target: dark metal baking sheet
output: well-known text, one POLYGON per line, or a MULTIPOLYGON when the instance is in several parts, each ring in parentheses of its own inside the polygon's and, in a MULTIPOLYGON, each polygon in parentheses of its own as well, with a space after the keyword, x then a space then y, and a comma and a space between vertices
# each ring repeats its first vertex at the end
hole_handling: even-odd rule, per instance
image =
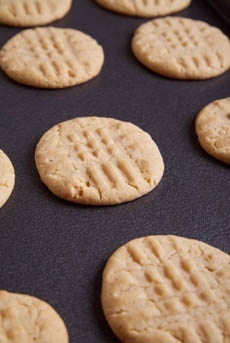
MULTIPOLYGON (((108 327, 103 316, 100 304, 101 273, 108 256, 122 244, 131 239, 150 234, 175 234, 202 240, 226 251, 230 251, 230 233, 229 212, 230 188, 229 167, 208 156, 199 146, 194 131, 194 120, 197 113, 201 108, 215 99, 230 96, 230 71, 212 80, 191 82, 170 80, 153 74, 136 61, 130 49, 130 41, 134 30, 146 20, 121 16, 102 9, 90 0, 79 0, 74 2, 71 13, 55 25, 59 27, 73 27, 92 35, 104 46, 106 59, 102 74, 94 80, 82 86, 56 91, 34 89, 15 84, 0 71, 0 146, 11 158, 16 170, 16 188, 7 204, 0 211, 0 288, 16 292, 27 293, 45 299, 57 309, 67 323, 71 343, 114 343, 118 341, 108 327), (93 208, 75 205, 58 199, 50 193, 40 181, 34 165, 34 148, 41 135, 54 124, 72 118, 86 115, 108 116, 133 122, 149 132, 158 144, 165 161, 166 171, 161 183, 155 191, 140 199, 130 203, 118 206, 93 208)), ((178 15, 203 20, 222 29, 226 34, 230 34, 229 29, 205 2, 198 0, 193 0, 191 7, 178 15)), ((14 28, 0 27, 0 46, 20 30, 14 28)))
POLYGON ((218 12, 221 17, 225 20, 228 25, 230 25, 230 1, 228 0, 207 0, 212 7, 218 12))

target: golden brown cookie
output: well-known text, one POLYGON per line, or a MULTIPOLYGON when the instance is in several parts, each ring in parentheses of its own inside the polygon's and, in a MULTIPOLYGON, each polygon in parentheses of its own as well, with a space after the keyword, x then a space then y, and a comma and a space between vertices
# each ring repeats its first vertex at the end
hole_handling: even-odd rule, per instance
POLYGON ((52 307, 43 301, 28 295, 9 293, 5 291, 0 291, 0 339, 1 343, 69 343, 68 334, 64 322, 52 307))
POLYGON ((155 188, 162 178, 164 167, 163 161, 157 146, 151 136, 133 124, 109 118, 87 117, 70 120, 59 124, 46 132, 38 143, 35 154, 35 158, 38 171, 42 180, 53 193, 59 197, 77 203, 93 205, 108 205, 117 204, 133 200, 146 194, 155 188))
POLYGON ((176 79, 193 79, 197 80, 208 79, 220 75, 230 68, 230 47, 229 38, 223 34, 220 30, 203 22, 186 18, 176 17, 167 17, 148 22, 142 25, 137 29, 132 42, 132 48, 135 55, 140 62, 153 71, 164 76, 176 79))
POLYGON ((45 88, 62 88, 77 85, 85 82, 97 76, 101 70, 104 62, 104 55, 102 47, 91 37, 77 30, 49 27, 47 28, 39 28, 26 30, 20 33, 11 39, 5 44, 0 52, 0 65, 3 70, 9 77, 18 82, 29 86, 45 88))
POLYGON ((53 22, 64 17, 68 13, 70 9, 72 4, 72 0, 0 0, 0 24, 23 27, 45 25, 49 23, 53 22))
POLYGON ((107 320, 113 331, 123 343, 230 343, 230 256, 219 250, 202 242, 175 236, 149 236, 131 241, 122 246, 109 258, 103 274, 102 297, 102 305, 107 320))
POLYGON ((230 165, 230 98, 224 98, 226 99, 217 100, 208 105, 201 111, 197 117, 196 122, 196 131, 199 141, 201 145, 206 151, 208 153, 218 159, 230 165))
POLYGON ((4 205, 10 196, 13 190, 15 182, 15 175, 14 168, 11 162, 5 153, 1 150, 0 151, 0 208, 4 205))
POLYGON ((168 1, 162 0, 96 0, 97 3, 106 8, 113 11, 124 14, 128 15, 144 17, 154 17, 168 15, 182 10, 190 5, 191 0, 172 0, 168 1))

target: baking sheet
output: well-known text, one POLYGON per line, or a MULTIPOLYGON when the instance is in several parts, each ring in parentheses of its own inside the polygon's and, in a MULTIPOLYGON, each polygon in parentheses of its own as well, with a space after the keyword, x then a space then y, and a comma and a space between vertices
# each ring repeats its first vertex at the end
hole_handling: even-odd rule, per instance
MULTIPOLYGON (((216 99, 230 96, 230 72, 209 81, 176 81, 157 76, 138 63, 131 52, 130 43, 134 30, 146 20, 118 15, 100 8, 90 0, 79 0, 74 2, 71 13, 54 25, 60 27, 73 27, 92 35, 104 46, 106 59, 102 73, 94 80, 81 86, 63 90, 38 90, 16 84, 0 72, 0 147, 9 155, 16 169, 16 188, 9 201, 0 211, 0 288, 15 292, 31 294, 47 301, 58 310, 67 324, 71 343, 114 343, 118 341, 109 329, 103 316, 100 304, 101 273, 107 259, 113 251, 128 240, 150 234, 175 234, 202 240, 226 251, 230 252, 229 193, 229 167, 208 156, 198 145, 194 130, 194 120, 197 113, 207 104, 216 99), (53 196, 39 180, 34 163, 34 151, 37 141, 46 130, 60 121, 87 115, 106 116, 133 122, 149 132, 157 143, 163 155, 166 167, 165 174, 159 186, 147 196, 125 205, 97 208, 80 206, 62 201, 53 196)), ((178 15, 206 21, 220 28, 228 35, 230 30, 206 2, 194 0, 191 7, 178 15)), ((20 30, 0 26, 0 46, 20 30)))
POLYGON ((230 1, 228 0, 207 0, 209 3, 225 21, 229 26, 230 24, 230 1))

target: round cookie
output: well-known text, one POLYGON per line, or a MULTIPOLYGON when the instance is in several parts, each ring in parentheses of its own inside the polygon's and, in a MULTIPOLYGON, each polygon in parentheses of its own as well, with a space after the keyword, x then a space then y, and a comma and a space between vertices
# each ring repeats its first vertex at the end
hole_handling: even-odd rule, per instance
POLYGON ((23 27, 36 26, 45 25, 55 21, 63 17, 68 13, 70 9, 72 4, 72 0, 0 0, 0 24, 23 27))
POLYGON ((148 22, 140 26, 135 33, 132 43, 132 48, 135 55, 140 62, 153 71, 159 74, 170 78, 179 79, 186 79, 197 80, 208 79, 220 75, 230 68, 230 43, 228 37, 223 34, 220 30, 203 22, 186 18, 176 17, 167 17, 148 22))
POLYGON ((10 78, 20 83, 34 87, 49 88, 62 88, 77 85, 85 82, 97 76, 101 70, 104 62, 104 55, 102 47, 91 37, 77 30, 49 27, 47 28, 39 28, 26 30, 13 37, 5 44, 0 52, 0 66, 10 78))
POLYGON ((124 245, 113 254, 108 261, 103 274, 102 297, 102 304, 105 316, 114 333, 125 343, 213 343, 230 341, 230 256, 215 248, 199 241, 173 236, 150 236, 131 241, 124 245))
POLYGON ((143 0, 95 0, 98 4, 110 10, 120 13, 128 15, 143 17, 149 17, 153 16, 154 17, 168 15, 182 10, 190 5, 191 0, 174 0, 168 1, 160 0, 147 0, 149 1, 143 0))
POLYGON ((198 115, 196 121, 196 131, 199 141, 201 145, 206 151, 208 153, 218 159, 230 165, 230 98, 224 98, 226 99, 217 100, 206 106, 198 115))
POLYGON ((0 341, 4 343, 25 343, 29 342, 44 343, 67 343, 69 342, 67 330, 63 321, 53 308, 45 302, 34 297, 27 295, 9 293, 5 291, 0 291, 0 341))
POLYGON ((97 205, 111 205, 131 201, 146 194, 155 188, 162 178, 164 167, 162 158, 157 146, 151 136, 133 124, 109 118, 87 117, 78 118, 61 123, 48 130, 43 136, 36 147, 35 158, 38 171, 42 180, 54 194, 66 200, 82 204, 97 205))
POLYGON ((1 150, 0 151, 0 208, 4 205, 10 196, 13 190, 15 182, 15 175, 14 168, 11 162, 5 153, 1 150))

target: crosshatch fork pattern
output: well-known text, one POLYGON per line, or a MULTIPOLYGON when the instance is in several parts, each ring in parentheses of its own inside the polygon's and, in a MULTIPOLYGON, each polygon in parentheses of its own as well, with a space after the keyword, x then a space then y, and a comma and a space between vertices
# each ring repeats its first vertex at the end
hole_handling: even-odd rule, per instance
POLYGON ((147 17, 154 16, 158 16, 170 14, 181 10, 185 8, 191 4, 191 0, 95 0, 102 6, 115 11, 130 15, 134 15, 147 17))
POLYGON ((75 85, 89 80, 96 76, 101 70, 104 60, 103 48, 91 37, 79 31, 68 29, 60 29, 49 27, 51 28, 38 28, 24 31, 13 38, 4 46, 0 54, 0 62, 3 69, 12 78, 19 82, 34 86, 52 88, 65 87, 75 85))
POLYGON ((154 71, 165 76, 176 78, 195 79, 204 79, 216 76, 222 73, 228 69, 230 65, 230 48, 229 39, 220 30, 200 21, 192 20, 187 18, 167 17, 168 18, 154 20, 142 25, 136 32, 132 44, 134 53, 141 62, 154 71))
POLYGON ((65 122, 51 129, 43 136, 38 145, 36 151, 36 159, 37 165, 41 178, 53 192, 57 195, 72 201, 84 203, 99 204, 113 204, 122 202, 132 200, 151 191, 159 182, 163 174, 164 167, 161 155, 156 145, 148 134, 132 124, 108 118, 87 117, 89 118, 80 118, 65 122), (52 149, 49 148, 52 141, 52 149), (64 185, 60 186, 64 181, 64 185))
POLYGON ((72 0, 0 0, 0 23, 9 25, 22 26, 29 26, 44 25, 61 18, 68 12, 72 4, 72 0))
POLYGON ((144 341, 155 343, 169 342, 176 343, 182 342, 187 343, 230 343, 230 301, 228 296, 230 288, 230 256, 206 244, 196 241, 173 236, 151 236, 131 241, 116 251, 109 260, 103 274, 102 303, 106 318, 114 331, 123 342, 132 343, 130 342, 140 343, 144 341))

